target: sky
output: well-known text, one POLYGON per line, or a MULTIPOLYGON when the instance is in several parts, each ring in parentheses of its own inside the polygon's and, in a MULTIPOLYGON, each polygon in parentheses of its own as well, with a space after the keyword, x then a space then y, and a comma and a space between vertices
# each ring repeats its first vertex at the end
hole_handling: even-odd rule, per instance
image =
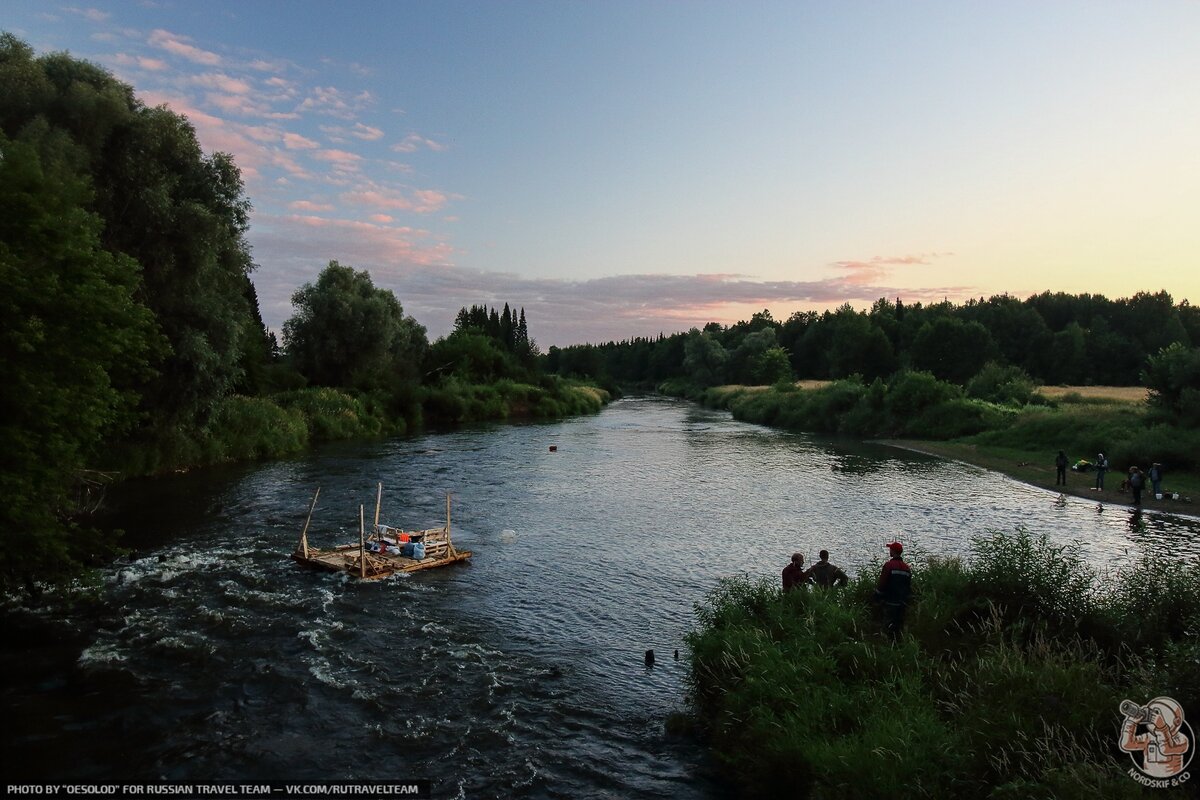
POLYGON ((742 2, 588 0, 440 2, 150 0, 62 5, 44 0, 3 0, 0 25, 42 53, 62 50, 107 68, 149 105, 165 104, 190 120, 205 151, 233 154, 253 206, 249 232, 262 315, 277 332, 292 313, 291 295, 333 260, 366 271, 436 338, 451 332, 457 309, 474 304, 525 308, 531 337, 544 348, 668 334, 714 321, 729 325, 766 308, 780 321, 794 313, 899 298, 908 303, 1057 291, 1123 297, 1166 289, 1178 301, 1200 302, 1200 1, 742 2))

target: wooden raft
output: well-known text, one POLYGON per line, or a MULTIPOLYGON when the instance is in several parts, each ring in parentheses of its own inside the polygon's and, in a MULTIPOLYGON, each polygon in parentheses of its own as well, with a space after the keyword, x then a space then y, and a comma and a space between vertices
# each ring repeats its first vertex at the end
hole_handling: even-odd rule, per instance
POLYGON ((446 500, 446 522, 444 527, 413 531, 407 531, 379 524, 380 504, 383 487, 379 484, 374 522, 371 535, 366 534, 364 508, 360 505, 360 541, 324 549, 308 546, 307 533, 319 494, 319 488, 314 496, 298 546, 291 558, 304 566, 328 571, 343 572, 361 579, 371 580, 385 578, 399 572, 411 572, 468 560, 472 555, 471 551, 457 550, 451 540, 451 499, 448 493, 446 500), (384 552, 369 552, 367 542, 399 545, 401 537, 424 544, 425 557, 421 559, 384 552))

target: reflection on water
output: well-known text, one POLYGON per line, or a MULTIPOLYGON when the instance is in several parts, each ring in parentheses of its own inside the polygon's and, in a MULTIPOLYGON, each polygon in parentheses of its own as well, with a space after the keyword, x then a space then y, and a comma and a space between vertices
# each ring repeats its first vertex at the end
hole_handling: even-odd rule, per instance
POLYGON ((431 777, 441 796, 715 797, 723 792, 705 754, 691 742, 665 738, 662 719, 685 704, 685 663, 665 656, 682 647, 694 607, 722 576, 744 573, 775 578, 791 552, 825 549, 846 569, 880 564, 885 542, 902 537, 916 553, 965 553, 972 535, 1021 525, 1077 546, 1097 566, 1116 566, 1145 554, 1172 558, 1200 552, 1200 526, 1193 520, 1107 507, 1023 485, 993 473, 877 445, 819 439, 738 423, 725 414, 666 399, 629 399, 595 416, 550 424, 484 428, 365 444, 337 444, 305 458, 130 484, 119 520, 136 552, 105 572, 103 608, 52 624, 36 614, 9 616, 24 634, 4 652, 6 750, 27 776, 54 780, 431 777), (385 483, 382 522, 412 528, 439 524, 446 490, 454 491, 455 544, 476 552, 471 564, 367 583, 301 570, 289 560, 315 488, 323 488, 309 539, 317 545, 355 538, 359 504, 373 510, 375 481, 385 483), (644 667, 643 652, 652 648, 660 655, 653 669, 644 667))

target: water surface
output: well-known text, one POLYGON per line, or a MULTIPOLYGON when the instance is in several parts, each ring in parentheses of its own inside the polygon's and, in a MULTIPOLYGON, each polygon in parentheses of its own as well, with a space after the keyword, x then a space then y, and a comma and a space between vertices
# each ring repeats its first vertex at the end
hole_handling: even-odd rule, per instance
POLYGON ((615 403, 599 415, 550 424, 490 427, 365 444, 338 444, 295 460, 184 475, 126 485, 114 523, 126 528, 135 553, 103 572, 103 605, 64 622, 27 614, 8 615, 17 630, 3 650, 6 751, 24 777, 55 781, 433 778, 437 796, 712 798, 725 793, 699 745, 664 735, 663 718, 685 706, 685 662, 674 660, 699 602, 723 575, 777 576, 791 552, 827 549, 846 570, 882 563, 885 543, 901 536, 915 552, 965 553, 971 535, 1022 525, 1077 546, 1103 569, 1148 554, 1171 559, 1200 552, 1200 525, 1194 520, 1133 512, 1046 492, 979 469, 893 449, 773 431, 679 401, 634 398, 615 403), (384 483, 382 522, 408 528, 440 525, 446 491, 453 491, 455 544, 476 553, 472 563, 369 583, 305 570, 290 561, 314 488, 322 489, 309 540, 316 546, 355 540, 359 504, 372 514, 377 480, 384 483), (654 669, 642 664, 649 647, 658 653, 654 669))

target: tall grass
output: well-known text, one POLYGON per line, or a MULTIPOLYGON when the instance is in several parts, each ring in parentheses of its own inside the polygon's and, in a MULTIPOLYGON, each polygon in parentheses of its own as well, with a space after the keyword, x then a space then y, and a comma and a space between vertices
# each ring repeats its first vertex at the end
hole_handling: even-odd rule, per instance
POLYGON ((1149 561, 1110 575, 1098 575, 1074 550, 1020 530, 975 540, 970 559, 923 558, 914 563, 915 589, 904 636, 895 643, 882 635, 878 611, 870 602, 875 570, 862 572, 845 589, 780 593, 773 581, 726 580, 697 609, 697 627, 687 638, 691 652, 690 691, 695 714, 715 756, 743 795, 753 797, 873 798, 887 796, 1013 798, 1079 798, 1139 796, 1142 788, 1124 774, 1129 762, 1115 749, 1120 700, 1169 694, 1188 708, 1199 708, 1200 561, 1162 566, 1149 561))

